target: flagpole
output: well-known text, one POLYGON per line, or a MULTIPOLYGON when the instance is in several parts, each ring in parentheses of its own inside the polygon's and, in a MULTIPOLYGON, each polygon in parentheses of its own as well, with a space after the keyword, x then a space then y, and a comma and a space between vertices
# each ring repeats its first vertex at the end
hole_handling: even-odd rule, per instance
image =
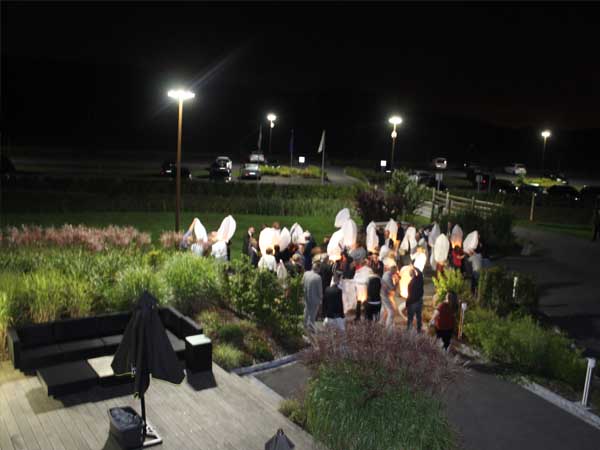
POLYGON ((325 148, 323 148, 322 155, 322 159, 321 176, 321 184, 324 184, 324 170, 325 152, 325 148))

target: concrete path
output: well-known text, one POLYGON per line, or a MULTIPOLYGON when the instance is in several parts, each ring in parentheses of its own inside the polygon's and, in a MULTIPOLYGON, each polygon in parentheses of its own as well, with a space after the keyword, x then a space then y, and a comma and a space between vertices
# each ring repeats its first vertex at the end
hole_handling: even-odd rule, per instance
POLYGON ((523 257, 519 256, 501 259, 500 263, 511 269, 531 274, 535 277, 540 291, 540 312, 548 317, 550 321, 568 332, 578 343, 586 348, 589 355, 600 357, 600 242, 593 242, 552 232, 516 226, 515 231, 519 239, 534 242, 535 256, 523 257))
MULTIPOLYGON (((450 422, 458 434, 458 438, 461 448, 465 450, 562 450, 568 449, 589 450, 598 450, 600 441, 600 431, 515 384, 501 379, 494 375, 469 370, 464 379, 445 394, 445 401, 450 422)), ((254 376, 282 396, 288 398, 303 388, 309 377, 309 371, 299 363, 294 363, 254 376)))

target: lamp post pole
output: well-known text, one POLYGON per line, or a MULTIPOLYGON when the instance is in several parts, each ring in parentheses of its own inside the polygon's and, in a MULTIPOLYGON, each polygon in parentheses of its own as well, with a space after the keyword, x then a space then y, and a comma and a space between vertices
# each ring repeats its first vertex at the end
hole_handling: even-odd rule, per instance
POLYGON ((543 144, 542 163, 542 172, 544 171, 545 165, 545 152, 546 148, 547 140, 551 135, 551 133, 549 130, 546 130, 542 131, 541 135, 543 138, 543 144))
POLYGON ((271 113, 267 114, 267 119, 270 123, 269 140, 269 147, 268 152, 269 150, 269 155, 272 155, 272 136, 273 128, 274 128, 277 117, 275 114, 271 113))
POLYGON ((182 131, 182 119, 183 103, 183 99, 179 98, 178 119, 178 133, 177 146, 176 169, 176 208, 175 227, 175 231, 178 232, 180 227, 180 214, 181 192, 181 153, 182 131))
POLYGON ((176 90, 171 90, 168 92, 168 96, 178 101, 178 132, 177 143, 176 166, 176 201, 175 224, 175 231, 178 232, 180 227, 180 215, 181 193, 181 154, 182 132, 182 126, 183 104, 184 101, 189 99, 194 98, 195 94, 192 92, 180 89, 176 90))
POLYGON ((388 122, 393 125, 393 130, 391 134, 392 140, 391 162, 390 168, 393 173, 395 166, 395 147, 397 135, 396 127, 402 123, 402 118, 398 116, 393 116, 389 118, 388 122))

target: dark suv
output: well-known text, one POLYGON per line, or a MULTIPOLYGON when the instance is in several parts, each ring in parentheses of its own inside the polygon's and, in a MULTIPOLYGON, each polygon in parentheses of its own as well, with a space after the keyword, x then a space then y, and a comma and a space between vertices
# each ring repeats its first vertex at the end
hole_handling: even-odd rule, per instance
MULTIPOLYGON (((160 175, 162 176, 174 178, 176 177, 176 163, 172 161, 165 161, 161 167, 160 175)), ((190 169, 184 166, 180 166, 181 175, 182 179, 192 179, 192 175, 190 169)))
POLYGON ((210 167, 209 179, 216 181, 223 181, 227 182, 231 181, 232 177, 232 162, 230 158, 225 156, 218 156, 215 160, 210 167))

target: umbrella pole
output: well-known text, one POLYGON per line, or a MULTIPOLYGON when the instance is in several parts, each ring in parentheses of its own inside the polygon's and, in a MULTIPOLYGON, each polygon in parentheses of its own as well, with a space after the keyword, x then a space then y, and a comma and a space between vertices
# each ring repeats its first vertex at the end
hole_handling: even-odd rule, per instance
POLYGON ((143 393, 140 395, 141 405, 142 416, 143 434, 143 440, 145 440, 147 431, 146 413, 145 404, 144 394, 143 393))

